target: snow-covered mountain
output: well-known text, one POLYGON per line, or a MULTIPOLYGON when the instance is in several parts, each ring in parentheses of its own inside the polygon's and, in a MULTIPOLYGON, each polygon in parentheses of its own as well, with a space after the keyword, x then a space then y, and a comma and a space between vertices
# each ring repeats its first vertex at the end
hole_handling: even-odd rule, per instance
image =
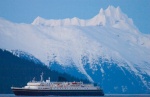
POLYGON ((70 25, 75 26, 107 26, 105 25, 109 26, 120 29, 120 28, 123 29, 130 30, 134 32, 136 32, 136 28, 133 23, 132 19, 130 19, 123 13, 121 11, 119 7, 115 8, 113 6, 109 6, 106 10, 100 9, 99 14, 88 20, 78 19, 80 18, 75 17, 71 19, 68 18, 59 20, 47 20, 42 18, 38 16, 33 22, 32 24, 35 25, 52 26, 72 26, 70 25))
POLYGON ((31 54, 36 58, 37 58, 51 69, 57 70, 61 72, 66 72, 74 76, 82 78, 86 78, 93 82, 99 83, 104 89, 108 93, 149 93, 150 87, 150 39, 150 35, 141 33, 136 27, 133 22, 128 16, 123 13, 119 7, 115 8, 113 6, 109 6, 106 10, 100 9, 100 11, 97 15, 90 19, 86 20, 75 18, 70 19, 54 20, 48 20, 38 17, 34 20, 32 24, 21 24, 13 23, 4 19, 0 18, 0 48, 10 50, 17 50, 27 52, 31 54))

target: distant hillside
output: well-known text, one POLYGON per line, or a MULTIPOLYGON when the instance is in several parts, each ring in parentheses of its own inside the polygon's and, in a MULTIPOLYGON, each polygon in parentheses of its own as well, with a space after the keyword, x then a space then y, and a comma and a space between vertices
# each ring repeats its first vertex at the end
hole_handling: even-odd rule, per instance
POLYGON ((44 74, 44 79, 48 79, 46 78, 51 77, 51 80, 54 81, 67 81, 65 80, 72 81, 78 81, 80 80, 66 74, 61 74, 55 71, 52 71, 45 66, 40 64, 36 64, 33 62, 28 60, 22 59, 5 50, 1 50, 0 48, 0 93, 12 93, 11 89, 9 88, 12 86, 16 86, 21 87, 25 86, 28 81, 32 80, 33 76, 34 78, 35 76, 36 80, 40 80, 40 75, 42 71, 44 74))

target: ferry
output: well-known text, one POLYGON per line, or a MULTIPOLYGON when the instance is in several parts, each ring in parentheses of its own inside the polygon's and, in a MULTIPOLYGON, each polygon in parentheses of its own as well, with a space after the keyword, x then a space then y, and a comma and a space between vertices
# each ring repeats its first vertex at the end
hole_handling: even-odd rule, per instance
POLYGON ((15 95, 20 96, 104 96, 104 92, 103 91, 99 86, 95 86, 92 84, 85 84, 82 82, 51 82, 50 80, 50 76, 45 82, 43 79, 43 72, 40 77, 41 77, 41 80, 36 82, 34 77, 33 80, 28 82, 26 86, 22 87, 11 87, 11 89, 15 95))

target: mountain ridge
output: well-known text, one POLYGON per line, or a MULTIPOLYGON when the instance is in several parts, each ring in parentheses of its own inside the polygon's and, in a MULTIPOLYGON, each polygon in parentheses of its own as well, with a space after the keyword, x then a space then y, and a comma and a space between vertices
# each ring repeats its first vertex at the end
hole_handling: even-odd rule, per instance
POLYGON ((115 28, 126 29, 126 30, 128 29, 135 28, 131 30, 135 32, 135 33, 139 32, 137 28, 134 25, 132 19, 128 18, 123 12, 122 14, 120 7, 114 8, 116 7, 110 6, 105 10, 101 8, 98 14, 92 18, 91 19, 83 20, 85 19, 80 19, 76 17, 70 19, 70 18, 55 20, 53 19, 47 20, 43 18, 42 19, 39 15, 32 23, 33 25, 37 25, 52 26, 72 26, 70 25, 75 26, 111 26, 115 28))

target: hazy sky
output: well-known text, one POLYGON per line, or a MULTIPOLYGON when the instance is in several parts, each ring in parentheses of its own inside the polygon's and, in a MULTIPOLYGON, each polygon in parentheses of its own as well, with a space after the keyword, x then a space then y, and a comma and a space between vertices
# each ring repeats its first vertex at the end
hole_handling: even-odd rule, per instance
POLYGON ((32 23, 33 20, 38 16, 39 16, 46 19, 60 19, 77 17, 83 19, 89 19, 98 14, 100 8, 106 9, 109 5, 111 5, 115 7, 119 6, 124 13, 128 15, 128 17, 133 19, 134 23, 141 32, 150 34, 150 0, 0 0, 0 17, 1 17, 16 23, 32 23))

